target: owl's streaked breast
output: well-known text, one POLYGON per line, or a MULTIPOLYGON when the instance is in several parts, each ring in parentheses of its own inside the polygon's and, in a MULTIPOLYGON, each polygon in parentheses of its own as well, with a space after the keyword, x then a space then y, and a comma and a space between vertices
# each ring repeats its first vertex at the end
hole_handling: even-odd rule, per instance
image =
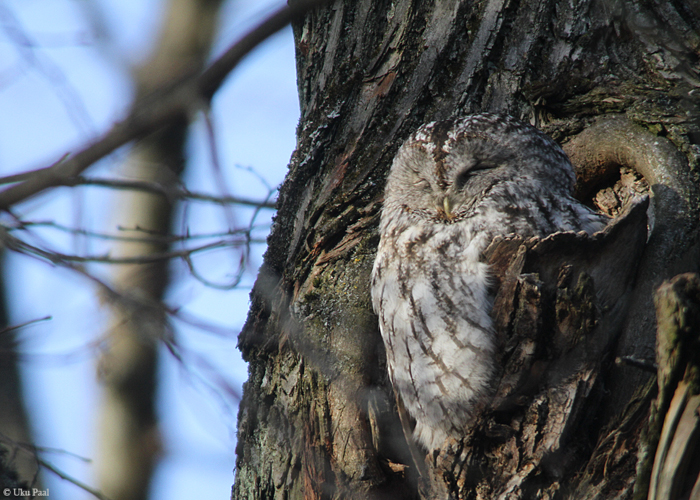
POLYGON ((423 224, 413 226, 400 233, 395 241, 383 241, 376 261, 372 291, 374 307, 380 316, 380 327, 385 344, 392 383, 401 396, 406 409, 416 421, 415 438, 430 450, 439 447, 449 435, 460 431, 470 413, 465 401, 473 401, 486 392, 493 372, 492 360, 495 343, 489 315, 488 266, 478 260, 484 246, 458 223, 443 226, 438 231, 423 224))

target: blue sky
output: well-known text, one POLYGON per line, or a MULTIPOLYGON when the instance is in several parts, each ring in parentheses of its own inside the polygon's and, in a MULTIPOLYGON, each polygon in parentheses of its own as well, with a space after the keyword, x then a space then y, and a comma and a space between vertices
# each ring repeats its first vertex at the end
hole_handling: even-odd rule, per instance
MULTIPOLYGON (((156 35, 164 4, 162 0, 4 0, 0 6, 0 175, 46 166, 108 128, 111 123, 123 115, 133 96, 128 68, 146 56, 156 35), (93 19, 98 19, 107 30, 96 38, 93 19)), ((235 336, 246 318, 249 289, 261 260, 264 245, 256 245, 243 288, 231 291, 211 290, 190 277, 181 264, 173 263, 174 282, 166 301, 183 308, 189 313, 224 328, 229 335, 217 336, 176 322, 177 337, 189 354, 184 368, 163 353, 159 407, 165 443, 164 460, 156 473, 152 499, 229 498, 234 460, 236 403, 213 383, 210 369, 239 389, 246 376, 246 367, 235 347, 235 336)), ((26 397, 39 445, 62 449, 84 457, 94 456, 94 411, 100 398, 95 376, 95 340, 103 333, 105 317, 93 286, 73 273, 26 257, 12 254, 7 257, 9 303, 13 324, 49 316, 53 318, 23 329, 20 334, 26 397)), ((268 190, 258 176, 274 187, 282 181, 293 148, 298 114, 292 34, 289 28, 264 44, 235 70, 214 100, 213 113, 221 158, 232 193, 261 198, 268 190)), ((52 220, 68 225, 108 231, 110 210, 116 209, 108 190, 62 188, 40 196, 18 206, 16 211, 26 220, 52 220)), ((215 53, 221 51, 281 2, 248 0, 226 3, 215 53)), ((218 194, 205 141, 201 118, 194 126, 188 143, 190 161, 185 179, 189 189, 218 194)), ((226 228, 222 210, 203 204, 191 204, 184 223, 195 233, 226 228)), ((35 231, 35 237, 58 250, 96 253, 107 248, 48 230, 35 231)), ((209 278, 224 282, 233 270, 230 253, 222 251, 202 255, 197 261, 198 270, 209 278)), ((46 460, 91 485, 91 466, 62 453, 44 455, 46 460)), ((45 476, 53 500, 93 498, 48 472, 45 476)), ((88 174, 103 177, 114 175, 127 151, 122 149, 93 167, 88 174)), ((109 269, 93 265, 92 272, 107 277, 109 269)), ((252 212, 239 209, 236 218, 245 222, 252 212)), ((266 211, 258 221, 264 226, 273 213, 266 211)))

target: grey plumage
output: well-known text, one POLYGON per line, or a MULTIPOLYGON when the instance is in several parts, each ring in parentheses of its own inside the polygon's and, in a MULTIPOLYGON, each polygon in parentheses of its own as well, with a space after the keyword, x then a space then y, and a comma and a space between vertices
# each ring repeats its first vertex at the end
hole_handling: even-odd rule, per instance
POLYGON ((372 299, 386 348, 388 371, 395 390, 415 423, 414 439, 428 450, 440 449, 447 438, 460 439, 473 414, 474 408, 488 397, 497 372, 494 359, 497 347, 490 314, 492 297, 488 264, 483 262, 482 253, 496 236, 542 237, 558 231, 584 231, 591 234, 605 227, 607 219, 584 206, 572 197, 575 176, 568 158, 557 144, 534 128, 506 115, 483 114, 423 125, 404 144, 397 153, 388 178, 380 226, 381 239, 372 275, 372 299))

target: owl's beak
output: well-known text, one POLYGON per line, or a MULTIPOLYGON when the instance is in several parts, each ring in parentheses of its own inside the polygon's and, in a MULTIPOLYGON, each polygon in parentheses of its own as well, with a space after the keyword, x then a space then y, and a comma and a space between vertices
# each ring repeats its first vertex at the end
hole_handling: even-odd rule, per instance
POLYGON ((453 218, 452 217, 452 210, 453 206, 452 206, 448 196, 443 197, 443 208, 445 212, 446 217, 449 219, 453 218))

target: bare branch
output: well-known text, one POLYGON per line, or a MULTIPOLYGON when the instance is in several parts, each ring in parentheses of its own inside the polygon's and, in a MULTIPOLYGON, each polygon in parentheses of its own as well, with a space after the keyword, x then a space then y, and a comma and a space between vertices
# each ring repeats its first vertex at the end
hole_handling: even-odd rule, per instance
POLYGON ((224 238, 251 232, 263 228, 269 231, 269 225, 252 226, 231 231, 224 231, 212 233, 191 234, 179 235, 164 235, 138 227, 131 228, 121 227, 117 228, 122 231, 137 232, 143 233, 145 236, 130 236, 104 233, 62 225, 53 221, 21 221, 19 227, 15 228, 7 228, 7 231, 20 230, 32 227, 42 227, 54 229, 60 232, 83 236, 90 238, 123 242, 148 243, 155 243, 168 244, 199 239, 224 238))
POLYGON ((45 316, 45 317, 33 319, 16 325, 8 326, 4 328, 0 329, 0 335, 16 330, 23 328, 30 325, 44 321, 51 320, 53 316, 45 316))
POLYGON ((7 210, 13 205, 39 193, 48 188, 65 184, 67 178, 76 177, 95 162, 127 143, 156 130, 175 119, 191 115, 193 111, 210 100, 230 72, 247 54, 268 37, 285 27, 288 23, 302 15, 309 10, 325 2, 325 0, 299 0, 290 5, 282 7, 261 23, 230 48, 199 75, 186 75, 182 79, 141 98, 133 105, 129 114, 125 119, 115 124, 110 130, 74 155, 49 168, 37 171, 29 178, 0 192, 0 210, 7 210))
POLYGON ((58 469, 54 466, 45 460, 37 458, 37 462, 43 467, 47 469, 55 474, 62 479, 67 481, 73 484, 83 490, 89 493, 95 497, 101 500, 110 500, 100 492, 91 487, 84 483, 78 480, 58 469))
MULTIPOLYGON (((192 276, 206 286, 220 290, 230 290, 235 288, 240 284, 246 269, 245 265, 248 259, 248 252, 243 252, 240 257, 238 268, 232 280, 227 283, 221 284, 211 281, 203 277, 196 269, 190 255, 182 256, 183 260, 185 261, 192 276)), ((255 241, 253 240, 248 240, 248 243, 255 241)), ((249 244, 246 244, 246 248, 249 248, 249 244)))
MULTIPOLYGON (((45 253, 44 258, 54 264, 73 271, 95 284, 104 295, 106 299, 115 302, 128 309, 151 315, 155 317, 160 317, 165 314, 194 327, 221 336, 235 336, 237 332, 228 328, 217 326, 182 310, 177 307, 170 307, 160 301, 149 299, 141 295, 135 296, 119 292, 102 279, 90 273, 84 268, 69 260, 61 260, 56 253, 51 257, 51 252, 39 251, 45 253)), ((161 339, 172 352, 173 348, 167 339, 161 339)), ((35 320, 52 319, 48 317, 35 320)), ((175 352, 174 353, 179 359, 180 355, 175 352)), ((36 257, 40 255, 29 254, 36 257)), ((55 358, 55 354, 50 355, 55 358)))
POLYGON ((39 44, 29 36, 19 20, 9 8, 2 4, 0 8, 0 18, 2 22, 3 30, 10 41, 14 44, 24 61, 50 83, 57 97, 62 103, 69 117, 81 132, 92 132, 95 128, 84 102, 77 89, 73 87, 59 65, 46 55, 35 50, 39 44))
POLYGON ((66 153, 57 161, 47 167, 43 167, 38 169, 24 172, 7 176, 0 177, 0 185, 5 184, 9 184, 17 182, 24 181, 30 178, 34 175, 38 173, 49 169, 57 165, 66 159, 70 154, 66 153))
POLYGON ((188 263, 188 267, 193 268, 190 261, 191 256, 195 253, 218 248, 243 246, 252 243, 265 243, 265 240, 254 240, 247 237, 231 240, 221 240, 191 248, 174 251, 151 253, 144 255, 130 257, 90 256, 81 256, 71 255, 45 250, 30 244, 12 235, 4 228, 0 228, 0 238, 4 243, 7 249, 28 255, 40 257, 54 264, 67 263, 86 263, 91 262, 109 264, 143 264, 178 258, 182 258, 188 263))
POLYGON ((62 471, 47 461, 39 457, 38 452, 58 452, 68 454, 84 462, 89 462, 90 460, 64 450, 60 450, 53 448, 47 448, 37 447, 29 443, 19 442, 0 432, 0 441, 13 449, 22 451, 33 456, 37 463, 48 470, 52 472, 62 479, 71 483, 101 500, 109 500, 105 495, 93 488, 62 471))
MULTIPOLYGON (((204 120, 208 144, 210 149, 211 163, 214 178, 222 197, 230 197, 230 191, 227 184, 220 161, 216 135, 210 109, 204 110, 204 120)), ((236 227, 236 218, 232 208, 224 205, 223 209, 229 228, 236 227)))
POLYGON ((251 51, 258 45, 269 37, 282 29, 288 24, 302 16, 307 12, 325 3, 327 0, 296 0, 279 9, 246 35, 209 66, 202 74, 198 81, 199 94, 209 100, 214 94, 234 67, 251 51))
POLYGON ((183 198, 213 203, 221 205, 235 204, 256 207, 271 209, 275 209, 275 201, 261 200, 254 200, 246 198, 234 196, 216 196, 190 191, 183 187, 166 187, 160 184, 152 182, 110 179, 88 178, 81 176, 64 179, 62 186, 71 186, 84 185, 126 190, 137 190, 149 192, 157 194, 162 194, 170 198, 183 198))

